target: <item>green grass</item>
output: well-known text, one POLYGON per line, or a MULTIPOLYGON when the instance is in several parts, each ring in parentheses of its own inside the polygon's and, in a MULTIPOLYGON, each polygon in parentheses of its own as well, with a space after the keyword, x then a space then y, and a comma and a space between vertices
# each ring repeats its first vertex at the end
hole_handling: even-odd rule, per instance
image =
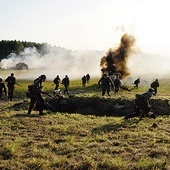
MULTIPOLYGON (((64 113, 45 111, 45 116, 39 116, 37 111, 33 111, 31 116, 26 115, 30 100, 25 97, 25 93, 28 85, 32 81, 24 80, 17 80, 23 86, 16 86, 14 94, 14 99, 11 103, 5 99, 0 101, 0 169, 5 170, 9 169, 12 170, 21 169, 28 170, 37 169, 46 170, 57 169, 78 170, 130 170, 165 170, 170 168, 170 130, 169 126, 170 122, 169 114, 160 116, 155 119, 144 118, 140 123, 138 118, 125 121, 123 117, 109 116, 95 116, 95 114, 85 115, 80 112, 70 114, 64 113)), ((137 90, 130 92, 122 91, 116 96, 112 93, 111 99, 101 97, 101 89, 97 85, 98 79, 93 79, 85 88, 81 87, 81 81, 71 81, 69 92, 80 99, 86 98, 84 102, 93 101, 95 97, 97 101, 103 102, 103 106, 109 102, 127 100, 132 100, 135 94, 145 92, 148 87, 141 87, 137 90)), ((159 94, 154 98, 154 102, 160 106, 161 102, 169 101, 170 97, 169 80, 163 80, 160 82, 161 86, 158 90, 159 94)), ((52 81, 48 81, 44 85, 45 91, 52 94, 54 87, 52 81)), ((63 90, 62 84, 60 87, 63 90)))

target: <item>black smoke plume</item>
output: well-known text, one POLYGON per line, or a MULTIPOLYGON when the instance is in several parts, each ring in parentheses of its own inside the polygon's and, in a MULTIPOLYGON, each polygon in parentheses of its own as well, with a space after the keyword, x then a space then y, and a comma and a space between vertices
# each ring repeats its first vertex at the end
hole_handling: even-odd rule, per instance
POLYGON ((120 75, 121 80, 131 74, 127 66, 127 62, 129 55, 133 52, 133 48, 135 43, 135 38, 131 35, 125 34, 121 37, 121 41, 119 47, 116 49, 109 49, 109 50, 106 54, 106 56, 103 56, 101 59, 100 63, 102 74, 107 73, 111 71, 114 73, 119 73, 120 75))

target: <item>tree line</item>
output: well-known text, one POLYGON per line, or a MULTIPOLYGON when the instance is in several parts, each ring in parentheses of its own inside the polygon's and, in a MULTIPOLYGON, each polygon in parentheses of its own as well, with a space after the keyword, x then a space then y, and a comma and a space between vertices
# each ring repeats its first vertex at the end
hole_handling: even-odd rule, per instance
POLYGON ((46 49, 47 48, 43 48, 47 45, 46 43, 42 43, 28 42, 24 41, 10 40, 1 40, 0 43, 0 60, 4 59, 5 58, 11 53, 15 53, 17 55, 26 48, 31 47, 35 47, 37 51, 43 55, 44 54, 47 52, 46 49))

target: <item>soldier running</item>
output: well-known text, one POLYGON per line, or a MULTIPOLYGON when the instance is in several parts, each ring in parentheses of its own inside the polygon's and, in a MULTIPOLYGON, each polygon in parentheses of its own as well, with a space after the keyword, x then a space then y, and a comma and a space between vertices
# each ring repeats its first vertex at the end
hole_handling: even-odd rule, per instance
POLYGON ((33 108, 35 104, 38 106, 39 115, 43 115, 44 104, 44 100, 42 96, 43 90, 42 91, 43 86, 43 82, 47 81, 46 80, 46 76, 44 75, 42 75, 33 81, 35 82, 31 85, 29 86, 31 87, 30 92, 30 105, 28 111, 28 113, 26 114, 30 115, 33 108))

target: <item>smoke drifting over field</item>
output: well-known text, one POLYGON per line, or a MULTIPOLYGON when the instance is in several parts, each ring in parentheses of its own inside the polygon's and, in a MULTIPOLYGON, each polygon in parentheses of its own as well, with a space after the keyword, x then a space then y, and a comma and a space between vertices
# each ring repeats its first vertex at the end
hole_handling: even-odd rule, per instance
POLYGON ((16 75, 20 78, 24 78, 33 79, 37 76, 38 76, 45 73, 48 79, 53 79, 57 76, 55 75, 60 75, 61 78, 67 75, 72 79, 80 78, 88 73, 92 76, 95 77, 99 77, 100 75, 100 68, 99 64, 101 56, 105 53, 104 52, 98 51, 75 51, 67 50, 64 48, 47 46, 45 47, 48 52, 48 53, 42 56, 37 52, 36 48, 26 48, 18 57, 14 54, 10 54, 7 59, 3 59, 1 62, 1 68, 10 69, 8 68, 15 67, 16 63, 22 62, 28 65, 29 70, 21 70, 19 75, 16 75))
MULTIPOLYGON (((15 73, 17 79, 34 79, 42 74, 46 74, 48 80, 53 80, 58 74, 62 78, 67 75, 72 79, 81 79, 82 76, 88 73, 93 77, 101 77, 101 67, 103 72, 113 71, 113 72, 117 71, 121 73, 121 77, 122 79, 130 77, 136 78, 149 79, 153 79, 158 78, 170 73, 170 66, 169 68, 170 58, 165 57, 161 54, 154 54, 154 50, 152 54, 144 53, 136 50, 135 43, 135 38, 130 35, 124 34, 121 38, 120 43, 117 48, 112 48, 107 51, 109 52, 101 51, 73 51, 65 49, 66 48, 46 46, 44 50, 49 52, 42 56, 35 48, 27 48, 21 53, 18 56, 13 53, 9 55, 7 59, 1 60, 0 65, 1 68, 9 69, 16 66, 20 62, 27 64, 29 69, 27 70, 22 70, 18 71, 10 70, 15 73)), ((8 72, 1 69, 1 77, 7 76, 8 72)))

